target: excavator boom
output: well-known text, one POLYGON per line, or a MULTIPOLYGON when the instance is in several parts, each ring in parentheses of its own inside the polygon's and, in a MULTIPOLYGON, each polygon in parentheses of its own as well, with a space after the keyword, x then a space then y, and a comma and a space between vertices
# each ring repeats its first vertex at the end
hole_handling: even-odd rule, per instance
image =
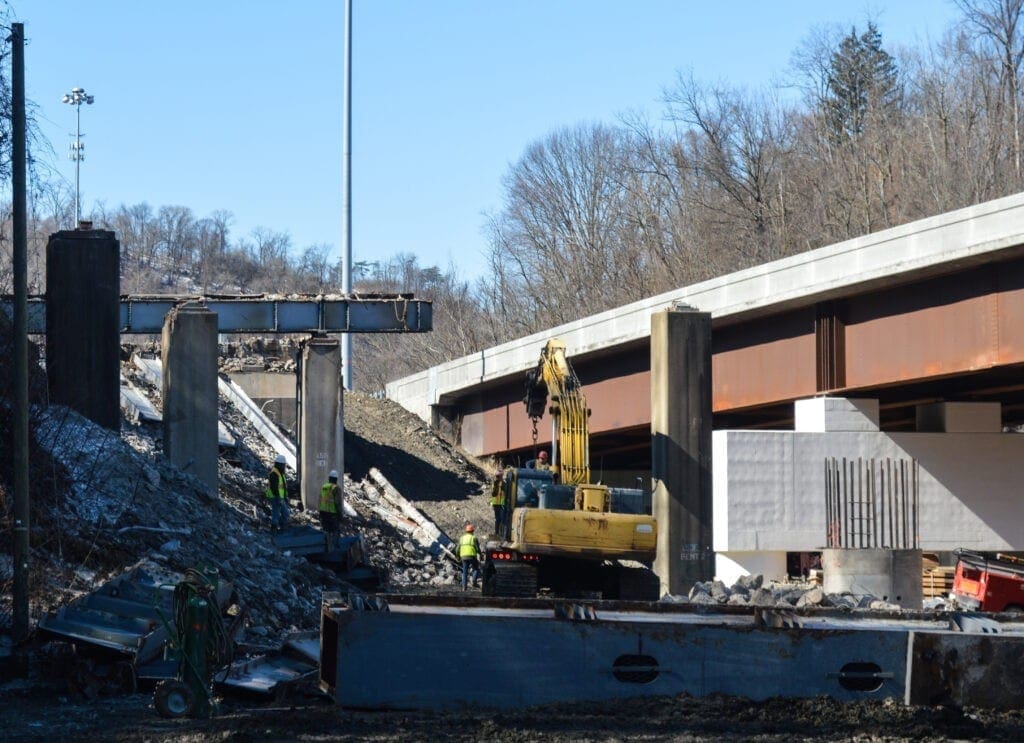
POLYGON ((552 338, 545 346, 536 367, 528 373, 525 402, 528 415, 535 422, 542 417, 549 398, 551 402, 550 412, 552 416, 552 464, 562 484, 584 484, 590 482, 588 417, 590 413, 579 380, 565 354, 565 342, 552 338))

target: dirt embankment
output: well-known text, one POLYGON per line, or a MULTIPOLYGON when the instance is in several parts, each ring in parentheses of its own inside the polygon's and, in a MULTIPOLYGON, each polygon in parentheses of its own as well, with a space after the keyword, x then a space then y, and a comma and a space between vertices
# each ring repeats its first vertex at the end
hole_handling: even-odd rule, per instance
POLYGON ((488 470, 493 470, 494 464, 473 457, 434 433, 425 422, 393 401, 375 398, 361 393, 346 393, 344 400, 346 470, 354 481, 362 481, 371 467, 377 467, 399 491, 453 539, 457 539, 467 520, 488 532, 493 524, 493 513, 484 490, 488 470))

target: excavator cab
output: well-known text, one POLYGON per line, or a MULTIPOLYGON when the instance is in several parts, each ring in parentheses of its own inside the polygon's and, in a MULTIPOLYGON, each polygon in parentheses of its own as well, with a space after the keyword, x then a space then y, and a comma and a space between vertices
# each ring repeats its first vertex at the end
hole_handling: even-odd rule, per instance
POLYGON ((542 495, 548 487, 554 483, 554 474, 549 470, 508 467, 504 472, 502 480, 504 491, 506 495, 504 507, 506 516, 503 520, 503 533, 496 535, 502 539, 511 539, 511 515, 515 508, 537 508, 542 506, 542 495))

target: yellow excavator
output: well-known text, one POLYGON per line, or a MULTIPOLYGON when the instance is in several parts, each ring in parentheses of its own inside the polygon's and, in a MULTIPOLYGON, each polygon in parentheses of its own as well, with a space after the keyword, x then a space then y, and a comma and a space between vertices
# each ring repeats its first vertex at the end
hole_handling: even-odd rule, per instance
POLYGON ((548 404, 552 422, 552 449, 550 466, 533 459, 524 468, 508 467, 500 475, 505 504, 498 534, 485 545, 482 594, 500 596, 535 596, 539 591, 566 597, 650 600, 659 598, 659 581, 650 568, 655 556, 658 526, 649 512, 649 497, 640 489, 611 487, 590 482, 588 418, 590 414, 579 380, 567 359, 565 343, 554 338, 546 343, 536 367, 528 372, 524 403, 535 430, 548 404))

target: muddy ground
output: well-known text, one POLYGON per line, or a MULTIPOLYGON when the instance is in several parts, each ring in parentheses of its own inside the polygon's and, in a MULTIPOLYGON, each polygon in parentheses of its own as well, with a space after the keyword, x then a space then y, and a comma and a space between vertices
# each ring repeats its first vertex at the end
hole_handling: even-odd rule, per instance
POLYGON ((56 697, 51 703, 36 699, 18 699, 7 694, 0 717, 6 737, 20 740, 179 741, 309 741, 340 740, 398 741, 417 740, 500 741, 946 741, 974 740, 1017 741, 1024 739, 1024 714, 942 708, 908 708, 891 700, 842 704, 823 698, 803 700, 773 699, 758 703, 727 697, 696 699, 687 697, 647 698, 612 704, 561 705, 502 712, 374 712, 342 709, 324 699, 308 698, 284 704, 259 705, 235 700, 222 703, 217 717, 207 720, 165 720, 157 716, 147 695, 140 694, 78 705, 56 697))

